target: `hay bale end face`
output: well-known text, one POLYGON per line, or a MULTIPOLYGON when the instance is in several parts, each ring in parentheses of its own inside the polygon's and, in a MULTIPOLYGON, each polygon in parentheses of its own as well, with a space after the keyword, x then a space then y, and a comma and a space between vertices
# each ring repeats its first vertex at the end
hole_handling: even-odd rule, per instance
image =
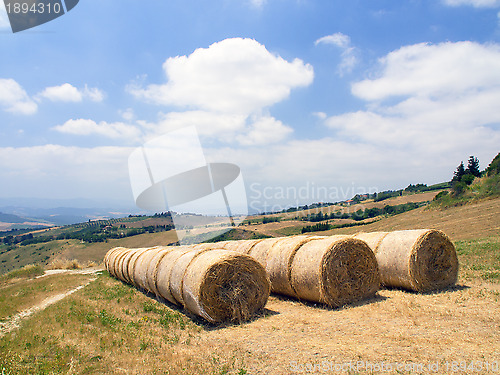
POLYGON ((374 250, 380 268, 382 284, 386 286, 402 288, 420 292, 427 292, 441 289, 456 284, 459 264, 455 248, 452 242, 442 231, 423 229, 421 230, 410 230, 381 233, 377 236, 383 236, 376 247, 370 239, 370 235, 373 239, 375 235, 360 233, 356 237, 365 240, 374 250))
POLYGON ((298 298, 314 302, 321 302, 333 307, 338 307, 374 296, 379 289, 380 279, 377 262, 373 253, 365 242, 345 236, 332 236, 307 242, 298 249, 293 260, 291 270, 291 280, 292 286, 298 298))
POLYGON ((235 322, 246 321, 265 306, 270 292, 270 285, 264 268, 251 257, 226 250, 214 250, 197 254, 187 268, 183 283, 183 298, 187 309, 208 320, 215 323, 228 321, 235 322))

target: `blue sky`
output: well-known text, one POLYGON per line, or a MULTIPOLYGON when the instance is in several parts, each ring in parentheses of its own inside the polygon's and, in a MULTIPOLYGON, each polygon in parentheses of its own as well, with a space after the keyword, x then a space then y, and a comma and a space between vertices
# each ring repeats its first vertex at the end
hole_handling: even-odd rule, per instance
POLYGON ((250 204, 257 208, 267 204, 279 206, 348 199, 354 194, 406 187, 410 183, 435 183, 449 180, 457 164, 471 155, 479 157, 483 169, 500 150, 500 0, 373 1, 299 0, 234 0, 194 1, 82 0, 71 12, 49 23, 13 35, 2 3, 0 9, 0 197, 85 198, 134 205, 127 168, 128 157, 135 148, 169 131, 195 124, 209 162, 233 162, 241 167, 250 204))

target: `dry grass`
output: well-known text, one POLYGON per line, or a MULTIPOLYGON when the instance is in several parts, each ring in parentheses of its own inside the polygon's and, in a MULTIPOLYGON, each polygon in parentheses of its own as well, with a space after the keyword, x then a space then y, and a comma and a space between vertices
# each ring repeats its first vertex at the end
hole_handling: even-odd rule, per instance
MULTIPOLYGON (((78 269, 85 268, 77 259, 67 260, 69 259, 54 259, 46 268, 52 270, 61 269, 74 270, 78 269)), ((95 264, 94 261, 93 264, 95 264)))
MULTIPOLYGON (((458 286, 437 293, 419 294, 397 290, 381 290, 374 299, 345 308, 331 309, 274 296, 269 297, 263 317, 241 325, 217 327, 202 324, 201 320, 182 314, 171 305, 160 304, 136 290, 104 274, 96 281, 64 300, 27 320, 19 330, 0 339, 0 370, 8 374, 59 373, 198 374, 287 374, 306 364, 335 366, 352 362, 366 365, 354 369, 351 374, 373 374, 368 365, 396 363, 419 365, 439 364, 439 374, 473 373, 478 374, 496 373, 491 371, 451 371, 453 361, 486 365, 500 358, 500 286, 486 276, 500 268, 498 250, 499 236, 477 241, 460 241, 457 246, 461 267, 458 286)), ((414 371, 387 371, 386 374, 427 374, 415 367, 414 371)), ((44 280, 49 281, 57 276, 22 282, 22 287, 44 280)), ((66 286, 69 282, 60 280, 56 284, 66 286)))
MULTIPOLYGON (((247 352, 249 374, 291 374, 295 366, 318 365, 331 366, 361 362, 366 365, 355 368, 349 373, 382 373, 378 371, 371 371, 367 364, 395 363, 410 364, 439 364, 439 374, 457 374, 450 369, 453 361, 465 361, 468 365, 473 361, 489 362, 498 361, 500 350, 500 303, 499 292, 486 284, 477 284, 470 287, 460 287, 436 294, 418 295, 396 290, 384 290, 379 292, 379 297, 367 303, 341 310, 328 310, 274 297, 270 298, 267 307, 271 312, 267 318, 258 320, 242 327, 232 327, 222 331, 207 332, 206 340, 222 341, 239 347, 242 352, 247 352), (446 362, 451 366, 446 372, 446 362)), ((428 371, 387 371, 388 374, 422 374, 428 371)), ((484 370, 465 373, 492 373, 484 370)), ((326 373, 347 373, 347 371, 332 371, 326 373)))
POLYGON ((43 274, 45 269, 39 265, 30 264, 23 267, 0 276, 0 285, 1 285, 7 282, 11 282, 18 279, 29 278, 29 279, 34 278, 43 274))

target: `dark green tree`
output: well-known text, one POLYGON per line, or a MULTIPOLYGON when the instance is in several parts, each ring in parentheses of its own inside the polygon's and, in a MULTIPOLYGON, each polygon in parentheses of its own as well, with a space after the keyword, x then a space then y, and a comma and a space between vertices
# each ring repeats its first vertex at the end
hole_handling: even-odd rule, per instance
POLYGON ((479 167, 479 159, 473 156, 470 156, 468 161, 468 165, 466 171, 466 173, 470 173, 472 175, 476 177, 480 177, 481 175, 481 173, 479 167))
POLYGON ((461 180, 462 176, 466 173, 463 161, 462 161, 454 173, 454 178, 453 176, 452 182, 458 182, 461 180))

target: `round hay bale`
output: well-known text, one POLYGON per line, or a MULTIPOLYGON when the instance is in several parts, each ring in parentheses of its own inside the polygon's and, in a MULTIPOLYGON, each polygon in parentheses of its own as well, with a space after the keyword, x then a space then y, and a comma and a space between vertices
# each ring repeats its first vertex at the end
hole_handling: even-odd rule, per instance
POLYGON ((149 250, 149 248, 139 248, 141 249, 137 249, 137 251, 132 254, 128 262, 126 276, 127 274, 127 280, 135 286, 138 287, 138 286, 134 277, 136 264, 139 257, 145 252, 149 250))
POLYGON ((143 252, 137 257, 134 269, 133 278, 137 287, 143 290, 149 291, 147 284, 147 271, 149 266, 152 259, 161 249, 159 246, 150 248, 143 252))
POLYGON ((147 289, 158 297, 160 296, 157 287, 157 279, 158 267, 161 261, 165 255, 177 248, 176 246, 166 246, 168 247, 163 247, 157 251, 157 252, 151 260, 148 266, 146 275, 146 279, 147 289))
POLYGON ((333 307, 339 307, 346 304, 362 300, 374 296, 380 286, 380 277, 377 262, 374 254, 365 242, 345 236, 332 236, 307 242, 296 251, 291 268, 291 284, 299 299, 323 303, 333 307))
POLYGON ((171 280, 171 274, 176 262, 181 256, 190 251, 192 251, 192 247, 188 246, 179 246, 174 249, 161 258, 158 264, 158 269, 156 279, 156 288, 160 297, 174 304, 179 305, 179 302, 173 297, 170 286, 171 280))
POLYGON ((200 253, 194 257, 184 276, 183 287, 183 299, 188 310, 214 323, 230 321, 235 322, 241 322, 249 319, 265 306, 270 292, 270 285, 264 268, 251 257, 226 250, 213 250, 200 253))
POLYGON ((126 282, 127 281, 123 273, 123 265, 125 258, 129 255, 130 251, 129 249, 124 249, 115 259, 115 269, 116 277, 121 280, 126 282))
POLYGON ((114 264, 114 256, 119 252, 125 248, 121 247, 115 247, 107 252, 104 258, 104 263, 106 268, 110 274, 110 275, 114 275, 113 262, 114 264))
POLYGON ((130 249, 125 257, 122 262, 121 267, 122 273, 126 282, 132 284, 133 282, 131 275, 129 275, 128 270, 129 265, 131 260, 135 253, 139 251, 147 249, 148 248, 141 248, 137 249, 130 249))
POLYGON ((172 295, 175 299, 180 305, 184 306, 183 291, 182 293, 183 285, 183 279, 190 264, 195 257, 204 252, 208 251, 212 251, 212 249, 208 249, 192 249, 188 252, 183 254, 176 260, 171 273, 170 280, 170 291, 172 295))
POLYGON ((108 251, 105 255, 103 259, 103 263, 105 268, 108 269, 108 260, 110 255, 113 251, 117 249, 118 248, 113 248, 109 250, 108 251))
MULTIPOLYGON (((223 249, 233 251, 239 246, 242 241, 240 240, 234 240, 232 241, 226 241, 222 243, 222 246, 218 246, 219 249, 223 249)), ((219 245, 219 243, 216 243, 216 245, 219 245)))
POLYGON ((322 237, 306 236, 293 236, 280 238, 272 245, 267 254, 266 265, 266 270, 270 280, 272 291, 275 293, 283 294, 289 296, 298 297, 291 284, 291 267, 296 252, 301 246, 308 242, 322 237))
POLYGON ((276 244, 282 237, 278 237, 276 238, 268 238, 258 242, 258 243, 254 244, 249 251, 248 255, 249 255, 259 262, 265 269, 266 267, 268 253, 274 244, 276 244))
MULTIPOLYGON (((421 229, 390 232, 385 235, 374 251, 379 265, 382 284, 386 286, 402 288, 420 292, 427 292, 441 289, 456 284, 458 273, 458 260, 455 247, 449 238, 443 232, 436 230, 421 229)), ((357 238, 365 237, 361 234, 357 238)))
POLYGON ((117 278, 118 277, 117 264, 118 260, 124 253, 128 251, 128 249, 124 248, 120 248, 112 254, 109 259, 109 264, 110 268, 112 271, 112 275, 117 278))
POLYGON ((119 268, 119 262, 124 255, 128 252, 128 249, 122 248, 118 251, 113 253, 113 254, 110 258, 110 267, 112 271, 112 275, 116 278, 120 279, 121 280, 119 271, 118 266, 119 268))
POLYGON ((242 254, 246 254, 248 255, 254 246, 263 241, 263 239, 255 239, 253 240, 247 240, 235 241, 228 250, 232 250, 242 254))
POLYGON ((386 237, 389 232, 371 232, 367 233, 363 232, 360 232, 353 236, 355 238, 360 239, 366 242, 375 254, 378 252, 378 248, 383 239, 386 237))
POLYGON ((191 245, 192 249, 198 250, 201 249, 206 249, 210 250, 211 249, 218 248, 216 245, 216 243, 201 243, 199 244, 191 245))

